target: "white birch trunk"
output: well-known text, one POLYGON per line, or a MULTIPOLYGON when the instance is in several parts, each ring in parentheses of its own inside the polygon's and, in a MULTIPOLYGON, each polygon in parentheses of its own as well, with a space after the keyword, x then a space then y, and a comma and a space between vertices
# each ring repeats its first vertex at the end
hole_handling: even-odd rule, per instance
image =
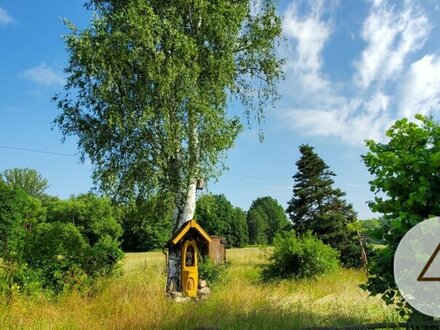
MULTIPOLYGON (((167 281, 166 292, 181 291, 181 253, 180 244, 175 246, 170 246, 168 252, 167 281)), ((176 208, 175 213, 175 221, 178 225, 175 230, 177 230, 184 224, 188 221, 192 220, 194 216, 196 203, 196 190, 197 180, 192 179, 188 188, 187 193, 182 210, 182 212, 178 212, 179 208, 176 208)))
POLYGON ((182 214, 181 215, 178 224, 178 228, 179 228, 185 223, 188 221, 192 220, 194 217, 195 210, 196 204, 196 195, 197 181, 196 179, 192 179, 189 185, 182 214))

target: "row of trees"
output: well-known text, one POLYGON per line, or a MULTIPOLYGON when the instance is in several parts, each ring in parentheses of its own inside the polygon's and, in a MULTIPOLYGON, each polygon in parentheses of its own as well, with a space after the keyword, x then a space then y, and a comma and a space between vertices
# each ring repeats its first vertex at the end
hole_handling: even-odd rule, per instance
POLYGON ((268 196, 256 199, 252 204, 246 213, 241 209, 237 207, 233 207, 224 195, 204 195, 198 201, 196 211, 196 216, 201 225, 210 233, 220 236, 226 237, 227 241, 230 246, 235 246, 239 247, 248 244, 272 244, 275 236, 279 233, 284 230, 289 223, 282 207, 276 200, 268 196))
MULTIPOLYGON (((97 222, 108 223, 109 228, 115 226, 114 220, 109 221, 109 210, 100 212, 103 208, 99 205, 92 205, 90 198, 96 198, 95 203, 106 201, 106 207, 112 207, 113 217, 122 226, 123 232, 121 238, 122 246, 125 251, 145 251, 160 248, 168 241, 173 229, 173 217, 172 197, 165 194, 156 195, 148 199, 138 199, 126 204, 118 205, 89 194, 63 201, 45 194, 49 182, 36 171, 31 169, 20 169, 16 168, 4 171, 0 176, 3 182, 12 187, 18 188, 43 205, 47 220, 51 222, 61 219, 71 219, 77 226, 88 227, 82 223, 88 217, 94 217, 87 220, 95 226, 97 222), (84 211, 87 203, 96 208, 96 212, 92 213, 84 211), (80 219, 76 214, 81 214, 80 219)), ((196 214, 196 218, 205 229, 213 235, 226 237, 230 247, 239 247, 249 244, 272 244, 275 236, 288 226, 289 222, 282 206, 275 199, 268 196, 256 199, 252 204, 248 212, 232 205, 225 195, 205 194, 198 199, 196 214)))
MULTIPOLYGON (((199 198, 195 214, 196 219, 210 234, 226 237, 229 247, 239 247, 249 244, 273 244, 276 235, 294 229, 297 235, 302 235, 309 231, 325 243, 336 249, 340 254, 342 263, 347 266, 359 266, 359 244, 355 230, 356 215, 351 206, 341 198, 345 195, 340 189, 334 188, 332 179, 335 175, 309 145, 300 145, 301 158, 296 163, 298 171, 294 176, 295 183, 293 191, 293 197, 288 203, 287 212, 291 220, 289 221, 283 208, 276 200, 270 197, 259 198, 252 202, 250 209, 246 212, 232 204, 224 195, 205 194, 199 198)), ((122 247, 125 251, 145 251, 162 247, 168 240, 173 230, 173 218, 172 195, 159 194, 147 199, 139 198, 121 206, 112 205, 118 221, 123 228, 122 247)), ((69 214, 82 213, 84 218, 91 215, 81 211, 84 205, 79 205, 76 200, 58 201, 62 207, 55 203, 56 199, 48 197, 44 192, 48 185, 47 181, 34 170, 22 169, 12 169, 4 172, 2 176, 4 181, 10 185, 20 187, 30 195, 44 201, 46 210, 48 210, 47 221, 53 222, 63 218, 71 218, 77 226, 84 227, 75 216, 69 214)), ((93 222, 109 220, 108 214, 101 214, 102 219, 89 219, 93 222)))
MULTIPOLYGON (((309 145, 299 146, 301 156, 297 163, 298 172, 294 176, 295 183, 293 191, 293 198, 289 201, 287 209, 290 219, 289 221, 283 208, 276 200, 268 196, 256 199, 247 212, 233 205, 224 195, 204 194, 198 200, 195 217, 210 234, 226 237, 229 247, 239 247, 249 244, 273 244, 276 236, 293 228, 297 235, 302 235, 309 231, 325 243, 339 251, 343 264, 347 266, 358 266, 360 253, 355 228, 356 215, 351 206, 341 198, 345 195, 340 189, 334 188, 332 179, 335 175, 309 145)), ((168 241, 173 229, 173 218, 172 195, 159 194, 147 199, 139 198, 121 206, 112 205, 118 214, 118 220, 123 227, 122 248, 126 251, 144 251, 160 248, 168 241)), ((29 194, 46 201, 51 200, 44 192, 48 185, 47 181, 34 170, 11 169, 3 172, 3 180, 13 186, 19 186, 29 194)), ((71 212, 80 212, 72 201, 65 201, 66 207, 71 212)), ((49 210, 53 209, 53 205, 47 205, 49 210)), ((104 215, 102 221, 108 218, 104 215)))
MULTIPOLYGON (((204 194, 198 198, 195 217, 205 230, 212 235, 225 237, 229 247, 240 247, 250 244, 272 244, 274 237, 290 224, 282 206, 274 199, 268 196, 256 199, 247 212, 235 206, 222 194, 204 194)), ((172 202, 164 197, 155 196, 147 200, 139 201, 124 208, 122 223, 124 230, 122 244, 124 251, 143 251, 160 248, 168 241, 173 229, 172 215, 173 211, 172 202)))

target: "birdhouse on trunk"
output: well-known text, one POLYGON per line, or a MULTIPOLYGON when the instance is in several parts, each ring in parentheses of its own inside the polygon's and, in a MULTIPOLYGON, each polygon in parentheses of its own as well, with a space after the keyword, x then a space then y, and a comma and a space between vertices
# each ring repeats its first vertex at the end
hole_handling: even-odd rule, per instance
POLYGON ((185 297, 196 297, 197 293, 199 276, 198 275, 198 263, 199 255, 208 255, 210 250, 210 244, 212 240, 211 236, 194 220, 190 220, 181 226, 173 235, 168 244, 168 256, 179 254, 180 256, 179 265, 180 274, 174 278, 174 282, 172 287, 172 291, 182 292, 185 297))

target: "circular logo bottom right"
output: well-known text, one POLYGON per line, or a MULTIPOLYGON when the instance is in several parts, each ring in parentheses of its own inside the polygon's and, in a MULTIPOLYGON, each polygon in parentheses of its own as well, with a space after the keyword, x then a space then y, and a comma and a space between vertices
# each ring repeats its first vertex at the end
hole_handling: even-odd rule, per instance
POLYGON ((400 242, 396 251, 394 259, 394 276, 400 292, 406 301, 414 308, 424 314, 434 317, 440 317, 440 217, 435 217, 421 222, 409 230, 400 242))

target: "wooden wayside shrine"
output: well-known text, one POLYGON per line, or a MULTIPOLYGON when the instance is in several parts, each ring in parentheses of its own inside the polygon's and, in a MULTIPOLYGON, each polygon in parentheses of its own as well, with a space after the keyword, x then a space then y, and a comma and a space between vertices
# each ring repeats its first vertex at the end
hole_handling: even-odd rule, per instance
POLYGON ((168 242, 167 247, 169 256, 171 250, 178 251, 181 257, 180 264, 180 273, 173 286, 173 291, 181 292, 185 297, 196 297, 199 283, 199 272, 198 270, 199 256, 209 256, 212 261, 217 264, 223 264, 226 258, 225 249, 225 239, 220 237, 211 237, 194 219, 185 223, 176 231, 168 242))

